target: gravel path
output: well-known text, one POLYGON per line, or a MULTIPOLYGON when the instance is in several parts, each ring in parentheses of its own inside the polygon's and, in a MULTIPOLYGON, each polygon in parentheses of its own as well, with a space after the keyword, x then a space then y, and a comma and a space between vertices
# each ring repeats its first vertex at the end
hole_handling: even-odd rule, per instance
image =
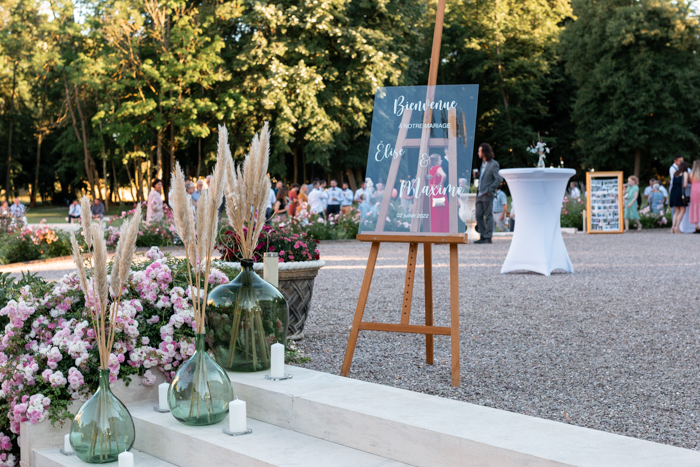
MULTIPOLYGON (((449 337, 435 337, 435 366, 426 365, 424 336, 361 331, 350 377, 553 420, 696 450, 700 449, 700 363, 698 359, 700 348, 700 235, 671 235, 668 230, 616 235, 573 235, 564 237, 576 274, 556 273, 549 277, 529 273, 500 275, 500 270, 511 241, 496 239, 492 245, 460 245, 461 388, 451 388, 449 337)), ((322 257, 327 263, 316 280, 312 310, 301 345, 311 360, 305 367, 339 375, 370 245, 353 242, 331 242, 320 245, 322 257)), ((364 321, 398 322, 408 245, 384 244, 381 249, 364 321)), ((448 246, 434 247, 434 312, 436 325, 449 325, 449 303, 448 246)), ((424 316, 423 269, 417 269, 412 316, 413 324, 421 324, 424 316)))
MULTIPOLYGON (((700 450, 700 288, 700 235, 671 235, 668 230, 616 235, 571 235, 564 238, 576 273, 545 276, 530 274, 499 274, 511 240, 495 239, 493 245, 460 245, 461 388, 451 388, 449 337, 437 336, 435 340, 435 366, 425 365, 424 336, 361 331, 350 377, 553 420, 692 449, 700 450)), ((321 243, 320 251, 327 265, 319 274, 305 339, 300 344, 311 359, 304 367, 336 374, 340 371, 370 245, 349 241, 321 243)), ((381 247, 365 321, 398 322, 408 245, 386 244, 381 247)), ((448 247, 434 247, 434 312, 436 325, 449 325, 449 302, 448 247)), ((418 267, 411 322, 420 325, 424 315, 423 268, 418 267)), ((71 262, 36 264, 31 269, 50 279, 71 271, 71 262)))

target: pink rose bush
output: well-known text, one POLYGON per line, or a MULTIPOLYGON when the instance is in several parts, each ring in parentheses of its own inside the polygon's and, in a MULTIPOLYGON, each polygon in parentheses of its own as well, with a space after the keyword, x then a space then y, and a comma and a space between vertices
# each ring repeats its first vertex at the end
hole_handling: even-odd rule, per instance
MULTIPOLYGON (((3 331, 0 335, 0 467, 19 465, 17 438, 21 422, 36 423, 48 419, 53 423, 61 423, 71 418, 69 407, 72 402, 79 404, 88 399, 97 387, 99 362, 94 332, 77 277, 73 272, 52 284, 34 276, 26 276, 16 283, 0 275, 0 306, 0 321, 3 331)), ((122 292, 122 300, 115 323, 115 344, 109 362, 110 384, 121 379, 128 383, 137 374, 144 385, 155 385, 158 372, 170 381, 180 365, 194 353, 194 322, 188 283, 180 260, 166 256, 157 248, 153 248, 135 260, 127 285, 122 292)), ((229 281, 231 272, 213 269, 210 288, 229 281)), ((93 297, 88 294, 88 304, 93 297)))

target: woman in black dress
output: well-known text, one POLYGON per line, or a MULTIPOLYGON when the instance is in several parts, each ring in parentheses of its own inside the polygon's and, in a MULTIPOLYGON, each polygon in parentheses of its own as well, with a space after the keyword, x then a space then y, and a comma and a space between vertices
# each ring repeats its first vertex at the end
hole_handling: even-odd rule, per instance
POLYGON ((287 189, 283 187, 278 190, 277 197, 274 207, 273 217, 280 218, 286 218, 287 214, 287 189))
POLYGON ((687 198, 684 199, 684 191, 688 183, 688 163, 684 161, 679 164, 678 170, 674 173, 671 190, 669 197, 669 204, 674 210, 671 233, 680 233, 679 226, 685 214, 687 205, 687 198))

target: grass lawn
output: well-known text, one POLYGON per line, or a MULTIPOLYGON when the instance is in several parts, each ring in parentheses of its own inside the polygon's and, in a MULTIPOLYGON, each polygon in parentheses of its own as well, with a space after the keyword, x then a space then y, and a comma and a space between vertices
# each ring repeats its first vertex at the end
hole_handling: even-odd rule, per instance
MULTIPOLYGON (((39 224, 43 218, 47 223, 51 224, 56 223, 67 223, 68 207, 58 207, 54 206, 40 207, 31 208, 27 207, 27 220, 29 224, 39 224)), ((121 207, 118 205, 110 205, 110 210, 105 214, 108 216, 117 216, 121 215, 121 212, 132 208, 131 202, 121 207)))

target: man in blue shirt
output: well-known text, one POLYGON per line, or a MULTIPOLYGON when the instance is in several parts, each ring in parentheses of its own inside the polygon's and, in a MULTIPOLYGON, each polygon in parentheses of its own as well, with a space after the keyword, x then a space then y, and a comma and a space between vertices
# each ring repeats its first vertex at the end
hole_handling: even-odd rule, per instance
POLYGON ((341 212, 345 215, 350 215, 354 198, 354 193, 349 187, 348 183, 343 182, 342 187, 342 191, 341 212))
POLYGON ((493 200, 493 207, 494 231, 496 226, 498 227, 501 232, 505 232, 509 231, 506 225, 507 217, 506 219, 507 205, 507 198, 504 192, 498 187, 493 200))
POLYGON ((328 216, 335 215, 335 216, 339 215, 340 211, 341 203, 343 199, 343 193, 341 189, 337 185, 336 180, 332 179, 330 182, 331 187, 327 191, 328 197, 327 208, 327 212, 328 216))
POLYGON ((22 204, 20 202, 19 198, 15 197, 13 203, 10 207, 11 216, 15 219, 19 219, 25 224, 27 224, 27 220, 25 215, 26 207, 22 204))

